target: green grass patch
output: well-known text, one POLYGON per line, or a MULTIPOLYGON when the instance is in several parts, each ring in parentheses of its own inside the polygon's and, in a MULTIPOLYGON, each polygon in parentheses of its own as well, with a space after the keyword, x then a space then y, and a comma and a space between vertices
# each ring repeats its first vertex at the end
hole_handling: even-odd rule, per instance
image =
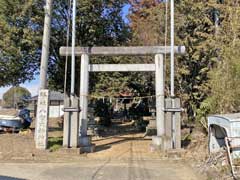
POLYGON ((58 150, 62 147, 63 141, 63 137, 52 137, 48 138, 48 148, 50 151, 51 152, 57 151, 58 150))

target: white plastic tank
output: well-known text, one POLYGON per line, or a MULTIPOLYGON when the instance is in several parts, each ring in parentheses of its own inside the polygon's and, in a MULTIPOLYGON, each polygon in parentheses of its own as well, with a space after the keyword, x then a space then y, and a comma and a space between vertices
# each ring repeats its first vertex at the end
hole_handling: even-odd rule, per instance
POLYGON ((233 147, 232 152, 233 158, 240 158, 240 113, 236 113, 234 114, 229 114, 217 115, 209 116, 208 119, 209 139, 209 149, 210 153, 218 152, 219 151, 226 146, 225 141, 225 137, 227 137, 231 139, 230 145, 233 147))

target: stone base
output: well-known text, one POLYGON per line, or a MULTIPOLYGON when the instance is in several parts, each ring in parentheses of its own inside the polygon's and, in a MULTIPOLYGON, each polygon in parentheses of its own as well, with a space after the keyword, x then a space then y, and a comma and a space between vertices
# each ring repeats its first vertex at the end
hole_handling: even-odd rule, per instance
POLYGON ((91 143, 92 139, 91 136, 83 136, 85 137, 80 137, 79 142, 80 149, 80 153, 93 153, 95 149, 95 144, 93 144, 91 143))
POLYGON ((85 137, 80 137, 79 140, 79 147, 77 148, 69 148, 65 147, 60 150, 61 152, 69 154, 76 154, 89 153, 93 153, 95 150, 95 144, 92 144, 91 141, 91 136, 83 136, 85 137))
POLYGON ((162 150, 164 151, 172 149, 172 142, 170 137, 164 136, 153 136, 152 139, 152 144, 150 146, 150 150, 153 151, 157 151, 162 150))
POLYGON ((146 135, 149 136, 156 136, 157 135, 156 120, 154 119, 150 119, 149 122, 148 126, 146 128, 146 135))
POLYGON ((148 136, 156 136, 157 132, 157 129, 155 128, 150 127, 146 127, 146 133, 144 133, 148 136))
POLYGON ((72 155, 76 154, 80 154, 80 148, 66 148, 64 147, 60 149, 60 153, 61 152, 65 154, 72 154, 72 155))
POLYGON ((148 128, 149 127, 156 128, 156 119, 153 119, 149 120, 148 128))
POLYGON ((80 147, 85 146, 87 146, 91 144, 92 137, 90 136, 82 136, 84 137, 80 137, 79 140, 79 145, 80 147))
POLYGON ((177 159, 178 158, 182 158, 183 156, 186 152, 184 149, 170 149, 172 150, 168 150, 167 153, 168 158, 172 158, 177 159))
POLYGON ((78 154, 89 153, 93 153, 95 150, 95 144, 91 144, 87 146, 83 146, 78 148, 64 148, 60 149, 60 153, 61 152, 65 154, 73 154, 71 155, 78 154))
POLYGON ((95 146, 96 148, 95 144, 91 144, 87 146, 84 146, 80 147, 80 154, 87 153, 93 153, 95 150, 95 146))

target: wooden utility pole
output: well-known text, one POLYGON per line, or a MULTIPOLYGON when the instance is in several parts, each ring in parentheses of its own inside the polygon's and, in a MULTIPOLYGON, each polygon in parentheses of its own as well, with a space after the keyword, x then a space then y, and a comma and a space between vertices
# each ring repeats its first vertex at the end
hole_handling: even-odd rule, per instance
POLYGON ((45 11, 44 29, 43 39, 42 44, 42 50, 41 61, 40 78, 40 89, 46 89, 47 87, 47 73, 48 67, 49 51, 50 37, 51 27, 52 9, 52 0, 46 0, 46 6, 44 7, 45 11))

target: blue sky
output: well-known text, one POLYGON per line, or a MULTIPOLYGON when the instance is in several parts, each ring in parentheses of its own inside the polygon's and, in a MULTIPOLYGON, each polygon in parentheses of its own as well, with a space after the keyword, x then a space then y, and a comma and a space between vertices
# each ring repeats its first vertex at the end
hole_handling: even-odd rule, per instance
MULTIPOLYGON (((30 82, 27 82, 23 84, 19 85, 22 87, 25 87, 26 88, 31 92, 32 96, 33 96, 37 95, 39 88, 39 76, 37 76, 34 78, 36 79, 30 82)), ((129 10, 130 6, 129 5, 125 5, 122 12, 123 13, 123 17, 126 23, 128 23, 129 22, 127 18, 127 17, 129 10)), ((0 89, 0 99, 2 99, 3 94, 11 87, 3 87, 1 88, 0 89)))
POLYGON ((123 9, 123 17, 126 23, 129 23, 129 20, 127 18, 128 12, 129 14, 130 5, 125 5, 123 9))

